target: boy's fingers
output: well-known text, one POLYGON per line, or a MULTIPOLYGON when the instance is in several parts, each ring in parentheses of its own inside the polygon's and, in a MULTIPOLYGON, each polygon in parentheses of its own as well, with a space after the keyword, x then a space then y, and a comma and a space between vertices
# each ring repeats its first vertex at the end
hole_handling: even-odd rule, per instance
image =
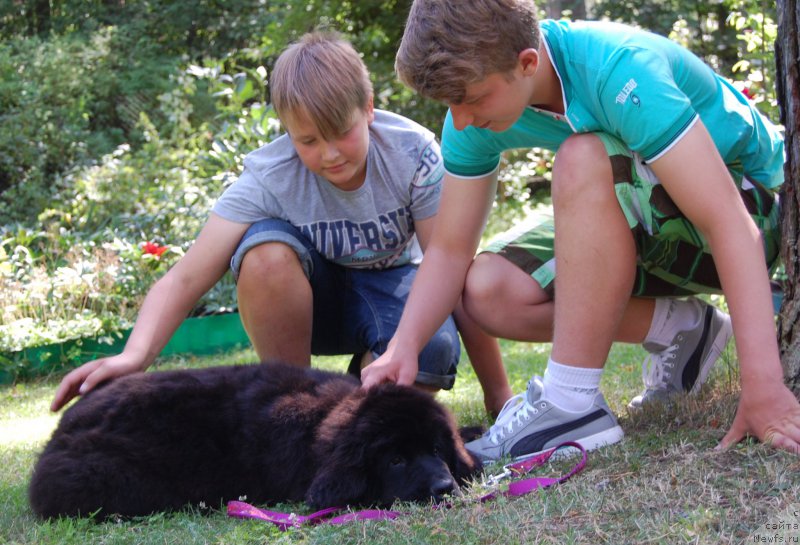
POLYGON ((415 382, 416 378, 416 370, 404 369, 398 376, 396 380, 397 384, 406 385, 411 385, 415 382))
POLYGON ((741 436, 734 438, 729 431, 718 444, 715 448, 715 450, 720 451, 726 450, 732 446, 739 443, 745 436, 741 436))
POLYGON ((776 429, 770 432, 765 441, 772 446, 792 453, 796 455, 800 455, 800 422, 793 421, 790 417, 786 417, 780 422, 780 426, 776 429))
POLYGON ((77 388, 73 388, 70 384, 65 384, 63 381, 58 388, 51 404, 50 409, 52 412, 56 412, 62 408, 68 401, 77 395, 77 388))
POLYGON ((770 438, 769 444, 774 447, 791 453, 796 456, 800 456, 800 443, 796 440, 779 433, 777 433, 770 438))
POLYGON ((79 387, 79 391, 80 395, 83 395, 90 391, 99 381, 96 377, 102 371, 96 371, 87 376, 86 378, 79 387))
POLYGON ((52 412, 56 412, 62 408, 67 402, 81 393, 80 390, 86 379, 100 364, 102 360, 95 360, 75 369, 66 375, 62 380, 57 389, 52 403, 50 408, 52 412))
POLYGON ((100 366, 87 376, 80 387, 79 392, 82 396, 87 393, 99 384, 114 377, 117 373, 109 366, 100 366))
POLYGON ((364 389, 368 389, 378 384, 382 380, 379 376, 378 368, 376 368, 374 363, 364 367, 361 371, 361 376, 362 386, 364 389))
POLYGON ((361 373, 362 387, 368 389, 379 384, 387 382, 394 382, 400 384, 404 384, 408 385, 413 383, 413 378, 409 381, 405 376, 402 368, 399 370, 389 364, 381 363, 376 361, 362 369, 361 373))
POLYGON ((739 423, 739 418, 736 417, 730 429, 715 448, 716 451, 726 450, 742 441, 747 435, 739 423))
MULTIPOLYGON (((800 419, 798 419, 796 414, 789 414, 780 419, 777 423, 773 423, 767 430, 752 434, 766 444, 776 448, 790 452, 796 455, 800 455, 800 419), (760 436, 762 432, 764 436, 760 436)), ((732 427, 719 443, 715 450, 725 450, 740 442, 748 435, 748 431, 745 427, 745 425, 740 423, 741 419, 737 417, 734 420, 732 427)))

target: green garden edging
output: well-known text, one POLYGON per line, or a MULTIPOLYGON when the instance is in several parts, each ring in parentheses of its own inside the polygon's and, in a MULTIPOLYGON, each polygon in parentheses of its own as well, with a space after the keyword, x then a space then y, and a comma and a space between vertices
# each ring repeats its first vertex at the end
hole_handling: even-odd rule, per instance
MULTIPOLYGON (((74 339, 60 343, 28 348, 18 352, 0 354, 0 359, 5 359, 10 362, 5 369, 0 368, 0 384, 10 383, 19 378, 28 378, 65 370, 95 359, 119 353, 123 350, 131 331, 127 329, 110 336, 103 336, 103 340, 96 338, 74 339)), ((191 318, 185 320, 159 355, 164 356, 183 354, 206 355, 237 348, 243 348, 250 345, 249 340, 240 321, 238 313, 232 313, 191 318)))

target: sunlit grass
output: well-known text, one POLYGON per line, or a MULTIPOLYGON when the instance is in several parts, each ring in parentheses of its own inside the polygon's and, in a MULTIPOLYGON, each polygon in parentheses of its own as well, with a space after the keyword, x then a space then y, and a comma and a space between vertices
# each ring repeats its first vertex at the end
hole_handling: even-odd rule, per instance
MULTIPOLYGON (((627 436, 620 444, 590 453, 589 464, 581 474, 561 486, 513 500, 502 499, 484 505, 476 501, 477 490, 466 490, 450 510, 431 510, 428 506, 400 505, 406 516, 391 522, 355 523, 338 527, 322 526, 283 533, 265 523, 226 518, 221 505, 200 512, 196 509, 123 521, 117 520, 96 524, 88 519, 37 520, 28 508, 26 491, 31 469, 59 417, 48 412, 58 376, 0 388, 0 543, 17 545, 152 544, 199 544, 252 545, 268 543, 340 545, 344 543, 385 544, 604 543, 750 543, 758 527, 781 517, 800 495, 800 461, 793 456, 750 442, 722 454, 713 450, 734 415, 738 392, 738 378, 732 346, 698 396, 681 399, 671 408, 649 409, 631 416, 624 406, 641 389, 641 363, 645 353, 639 346, 615 345, 603 377, 602 389, 627 436)), ((492 424, 484 410, 481 391, 468 360, 461 362, 455 387, 437 398, 451 408, 461 424, 492 424)), ((501 344, 510 380, 516 393, 522 391, 531 375, 543 373, 550 346, 505 342, 501 344)), ((157 369, 175 369, 256 362, 251 349, 209 357, 170 358, 158 364, 157 369)), ((315 358, 314 366, 343 371, 349 357, 315 358)), ((553 475, 564 470, 567 459, 540 472, 553 475)), ((278 509, 305 512, 305 505, 278 505, 278 509)), ((489 465, 486 472, 492 474, 499 468, 489 465)))

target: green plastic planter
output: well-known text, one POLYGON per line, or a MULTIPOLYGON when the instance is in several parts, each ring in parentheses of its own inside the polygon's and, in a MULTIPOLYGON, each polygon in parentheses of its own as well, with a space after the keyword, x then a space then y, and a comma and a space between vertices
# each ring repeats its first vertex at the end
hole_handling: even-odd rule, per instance
MULTIPOLYGON (((9 383, 20 377, 27 378, 62 371, 95 359, 120 353, 123 349, 132 330, 128 329, 119 332, 119 338, 115 335, 112 342, 107 342, 109 336, 104 337, 105 341, 101 341, 97 338, 74 339, 60 343, 28 348, 18 352, 2 354, 2 357, 11 361, 17 372, 7 369, 0 369, 0 384, 9 383)), ((184 354, 205 355, 250 346, 249 340, 239 318, 238 312, 185 319, 162 352, 161 356, 184 354)))

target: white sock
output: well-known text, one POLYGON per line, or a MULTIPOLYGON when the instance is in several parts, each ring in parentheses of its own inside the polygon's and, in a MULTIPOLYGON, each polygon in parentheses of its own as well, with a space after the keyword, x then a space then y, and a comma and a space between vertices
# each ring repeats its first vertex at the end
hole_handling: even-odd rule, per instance
POLYGON ((643 343, 646 349, 653 351, 661 350, 670 345, 678 332, 694 329, 702 318, 702 308, 696 299, 656 298, 655 303, 655 309, 650 328, 643 343))
POLYGON ((599 391, 600 382, 603 369, 585 368, 563 365, 549 358, 543 379, 544 390, 546 398, 562 409, 575 412, 584 411, 590 407, 599 391))

